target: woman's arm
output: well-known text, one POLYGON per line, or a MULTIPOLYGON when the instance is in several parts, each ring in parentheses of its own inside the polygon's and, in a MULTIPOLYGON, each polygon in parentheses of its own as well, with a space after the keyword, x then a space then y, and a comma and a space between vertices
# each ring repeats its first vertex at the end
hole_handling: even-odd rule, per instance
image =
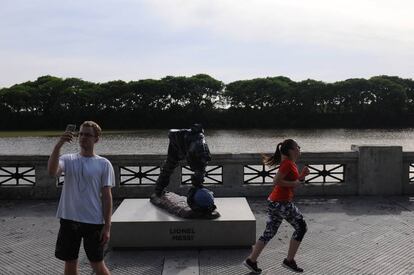
POLYGON ((299 178, 300 181, 304 181, 307 175, 308 176, 310 173, 310 171, 308 167, 306 166, 304 166, 300 175, 299 178))
POLYGON ((287 174, 281 173, 283 172, 278 172, 274 178, 274 182, 275 186, 276 184, 283 187, 295 187, 299 185, 300 183, 300 181, 296 180, 297 181, 292 181, 284 180, 287 174))

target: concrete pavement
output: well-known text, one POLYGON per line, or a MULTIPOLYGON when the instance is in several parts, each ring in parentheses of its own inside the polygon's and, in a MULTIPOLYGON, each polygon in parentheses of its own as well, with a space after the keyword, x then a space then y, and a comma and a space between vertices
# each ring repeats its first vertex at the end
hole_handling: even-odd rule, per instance
MULTIPOLYGON (((303 213, 308 224, 308 232, 299 251, 296 259, 299 265, 306 270, 304 274, 414 274, 414 197, 302 197, 297 200, 297 204, 303 213)), ((0 274, 63 274, 63 263, 54 257, 54 249, 59 223, 55 216, 57 201, 10 201, 2 200, 0 204, 0 274)), ((249 248, 232 249, 140 250, 108 250, 105 259, 113 274, 250 274, 241 264, 244 259, 250 252, 249 248)), ((259 259, 259 266, 264 269, 264 274, 295 274, 280 266, 286 254, 290 237, 293 231, 289 224, 284 222, 275 237, 266 248, 259 259)), ((257 220, 257 236, 261 234, 264 228, 266 217, 266 198, 249 198, 249 203, 257 220)), ((81 274, 93 274, 82 247, 79 259, 81 274)))

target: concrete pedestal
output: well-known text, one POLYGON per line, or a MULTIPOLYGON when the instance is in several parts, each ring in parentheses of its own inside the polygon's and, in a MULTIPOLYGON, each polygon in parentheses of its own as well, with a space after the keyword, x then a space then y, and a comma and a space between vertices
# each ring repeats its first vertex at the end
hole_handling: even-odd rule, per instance
POLYGON ((216 198, 215 202, 217 209, 222 216, 214 220, 190 219, 185 219, 179 218, 155 206, 147 199, 125 199, 118 208, 112 217, 112 226, 110 246, 116 248, 151 248, 174 247, 238 247, 249 246, 255 243, 256 239, 256 220, 245 198, 216 198))

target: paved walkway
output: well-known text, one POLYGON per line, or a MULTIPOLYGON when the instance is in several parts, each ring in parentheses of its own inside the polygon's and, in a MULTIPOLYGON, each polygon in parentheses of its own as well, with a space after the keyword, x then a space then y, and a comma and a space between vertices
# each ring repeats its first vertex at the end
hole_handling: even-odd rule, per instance
MULTIPOLYGON (((404 197, 381 198, 363 197, 341 197, 339 198, 303 198, 298 200, 298 205, 307 220, 309 228, 297 257, 297 261, 305 270, 305 274, 414 274, 414 198, 404 197)), ((54 217, 57 203, 50 201, 0 201, 0 274, 62 274, 63 263, 54 258, 54 248, 58 227, 58 220, 54 217)), ((205 250, 149 250, 107 251, 106 261, 113 274, 177 274, 178 270, 182 270, 181 274, 249 274, 241 263, 248 254, 250 249, 209 249, 205 250)), ((272 240, 259 259, 259 265, 265 270, 263 274, 295 274, 280 266, 285 256, 292 229, 288 224, 283 223, 276 237, 272 240)), ((249 199, 250 205, 257 219, 257 233, 259 236, 264 229, 266 204, 264 199, 249 199)), ((80 261, 81 274, 92 274, 85 255, 81 248, 80 261)))

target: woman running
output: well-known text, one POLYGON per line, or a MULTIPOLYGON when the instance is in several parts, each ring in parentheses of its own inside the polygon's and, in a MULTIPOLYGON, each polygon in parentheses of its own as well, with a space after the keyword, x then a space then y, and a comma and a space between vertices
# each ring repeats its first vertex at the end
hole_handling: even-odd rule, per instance
POLYGON ((297 272, 303 272, 303 269, 298 267, 294 259, 296 253, 307 230, 307 226, 302 215, 293 202, 294 189, 304 182, 306 176, 309 175, 309 169, 305 166, 299 175, 296 163, 300 155, 300 147, 293 139, 288 139, 277 145, 276 151, 272 157, 263 157, 263 164, 270 166, 274 166, 280 163, 279 169, 273 180, 274 184, 274 188, 268 198, 268 218, 265 231, 253 247, 252 251, 243 264, 253 272, 258 274, 262 271, 257 265, 257 259, 268 242, 273 238, 282 222, 283 218, 294 227, 295 231, 290 242, 287 258, 284 259, 283 264, 286 267, 297 272))

